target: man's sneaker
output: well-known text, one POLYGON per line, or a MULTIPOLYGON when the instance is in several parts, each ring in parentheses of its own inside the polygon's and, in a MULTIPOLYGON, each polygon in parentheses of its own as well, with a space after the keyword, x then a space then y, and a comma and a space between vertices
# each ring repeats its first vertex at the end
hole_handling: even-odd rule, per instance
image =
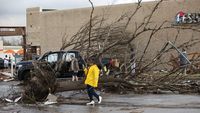
POLYGON ((94 105, 96 103, 92 100, 91 102, 85 104, 88 105, 94 105))
POLYGON ((98 103, 100 104, 102 101, 102 97, 100 96, 99 95, 99 99, 98 103))

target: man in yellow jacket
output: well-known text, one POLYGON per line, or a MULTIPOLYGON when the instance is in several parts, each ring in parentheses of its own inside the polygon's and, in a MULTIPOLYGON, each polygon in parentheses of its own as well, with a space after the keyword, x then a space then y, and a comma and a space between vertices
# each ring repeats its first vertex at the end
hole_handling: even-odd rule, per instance
POLYGON ((95 103, 93 99, 93 97, 94 95, 97 99, 99 104, 101 103, 102 99, 102 97, 97 94, 94 89, 94 88, 98 86, 98 83, 100 71, 96 64, 95 65, 95 60, 94 58, 90 58, 88 61, 88 63, 89 67, 84 70, 85 72, 86 78, 85 83, 87 86, 87 91, 90 101, 90 102, 86 104, 88 105, 94 105, 95 103))

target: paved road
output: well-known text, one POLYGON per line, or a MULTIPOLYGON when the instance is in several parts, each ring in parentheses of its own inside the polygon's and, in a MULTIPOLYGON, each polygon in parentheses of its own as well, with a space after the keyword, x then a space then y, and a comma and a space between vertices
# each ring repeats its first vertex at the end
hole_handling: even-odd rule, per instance
MULTIPOLYGON (((63 92, 56 95, 64 96, 64 100, 61 103, 53 105, 45 105, 41 103, 38 103, 38 105, 34 105, 18 104, 14 103, 0 104, 0 113, 200 113, 200 95, 175 95, 171 94, 165 95, 166 94, 160 95, 142 95, 128 94, 124 95, 108 94, 102 94, 103 96, 103 100, 102 104, 93 106, 86 106, 85 104, 87 101, 87 96, 85 93, 73 92, 63 92)), ((11 92, 11 88, 12 89, 19 91, 21 89, 19 86, 15 86, 20 82, 13 81, 11 82, 0 82, 0 96, 2 97, 6 95, 11 92)))

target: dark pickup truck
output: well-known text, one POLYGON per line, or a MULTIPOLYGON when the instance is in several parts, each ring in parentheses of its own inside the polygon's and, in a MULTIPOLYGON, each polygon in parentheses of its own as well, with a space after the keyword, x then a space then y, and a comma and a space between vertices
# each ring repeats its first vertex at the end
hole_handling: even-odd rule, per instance
MULTIPOLYGON (((78 72, 78 76, 80 77, 84 76, 83 67, 84 65, 85 67, 85 62, 78 51, 71 50, 69 51, 62 51, 48 52, 46 53, 37 60, 43 62, 48 62, 52 68, 52 69, 56 69, 54 67, 57 62, 62 61, 64 61, 63 62, 60 69, 58 70, 53 70, 56 72, 56 76, 59 78, 73 77, 72 76, 73 72, 69 70, 70 66, 70 62, 69 62, 71 54, 72 55, 74 55, 78 60, 80 71, 78 72)), ((33 68, 33 64, 32 63, 33 61, 29 60, 31 61, 22 61, 16 64, 16 68, 15 75, 16 78, 21 81, 24 80, 28 79, 30 76, 30 72, 33 68)))

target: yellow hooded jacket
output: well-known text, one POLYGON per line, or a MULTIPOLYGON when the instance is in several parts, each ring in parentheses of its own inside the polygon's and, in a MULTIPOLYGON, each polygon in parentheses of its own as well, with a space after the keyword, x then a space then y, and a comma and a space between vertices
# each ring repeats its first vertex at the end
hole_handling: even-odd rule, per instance
POLYGON ((100 72, 99 67, 98 69, 97 65, 93 65, 88 68, 90 69, 84 69, 86 77, 85 84, 88 85, 92 86, 93 87, 97 87, 98 85, 99 76, 100 72))

